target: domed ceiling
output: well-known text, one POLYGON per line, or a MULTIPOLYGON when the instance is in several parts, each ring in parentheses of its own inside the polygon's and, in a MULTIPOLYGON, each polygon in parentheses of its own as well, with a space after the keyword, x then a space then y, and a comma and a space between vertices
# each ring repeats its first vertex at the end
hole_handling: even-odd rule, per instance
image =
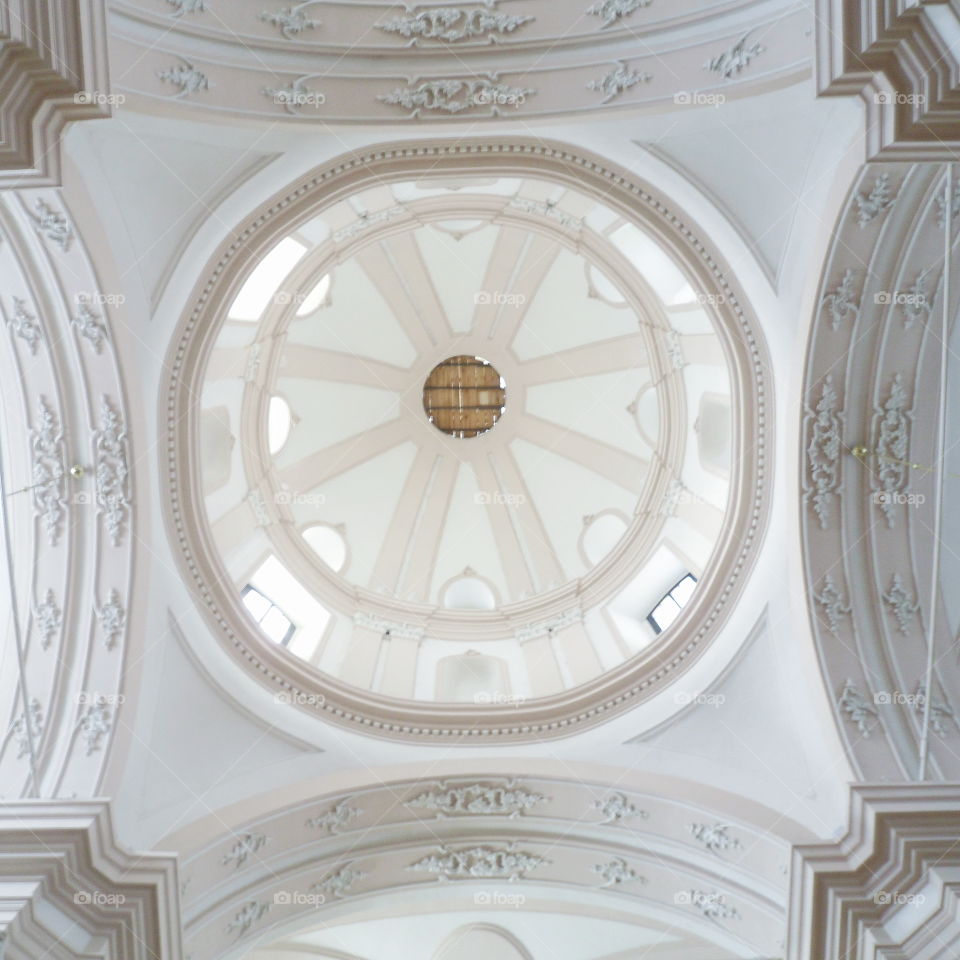
POLYGON ((192 456, 199 456, 205 548, 232 584, 236 629, 295 674, 297 678, 386 699, 478 709, 551 701, 636 661, 653 662, 668 637, 685 628, 703 636, 717 594, 696 602, 717 563, 717 543, 735 544, 728 501, 741 461, 734 453, 738 412, 732 398, 729 344, 716 324, 733 294, 707 293, 658 236, 598 194, 535 172, 508 176, 429 168, 420 176, 369 179, 352 190, 310 205, 310 214, 273 235, 224 288, 210 319, 192 456))
POLYGON ((254 595, 247 603, 269 636, 325 669, 351 675, 359 631, 426 640, 426 650, 401 674, 366 679, 416 697, 457 699, 458 693, 549 693, 651 643, 657 631, 645 618, 679 580, 703 571, 719 528, 727 495, 726 464, 730 442, 728 379, 719 343, 691 286, 649 237, 585 195, 540 180, 493 178, 400 183, 367 191, 332 207, 279 242, 247 279, 227 313, 204 389, 204 483, 215 537, 238 588, 251 587, 283 612, 295 633, 254 595), (546 622, 545 634, 573 627, 579 651, 549 678, 524 676, 519 640, 531 620, 546 622), (479 400, 499 416, 486 432, 443 431, 433 422, 443 410, 479 400), (436 366, 459 356, 448 387, 424 386, 436 366), (386 615, 380 624, 360 613, 359 600, 371 592, 386 615), (465 386, 478 369, 493 377, 494 390, 465 386), (442 662, 455 653, 477 657, 476 664, 442 662), (676 516, 682 492, 698 509, 676 516), (433 390, 440 401, 431 417, 424 405, 433 390), (583 601, 603 608, 587 619, 583 601))

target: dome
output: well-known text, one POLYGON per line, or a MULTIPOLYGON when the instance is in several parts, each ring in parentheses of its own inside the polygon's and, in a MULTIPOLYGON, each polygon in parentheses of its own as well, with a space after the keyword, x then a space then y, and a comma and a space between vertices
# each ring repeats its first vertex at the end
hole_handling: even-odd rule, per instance
POLYGON ((207 310, 206 353, 195 369, 203 417, 220 422, 191 448, 203 480, 198 506, 214 563, 231 586, 236 631, 319 685, 332 681, 355 696, 437 705, 444 711, 549 702, 651 657, 690 626, 724 540, 730 548, 730 494, 744 461, 735 456, 735 376, 722 309, 733 296, 709 286, 652 226, 597 191, 532 166, 477 176, 464 164, 377 178, 331 196, 320 190, 238 270, 207 310))

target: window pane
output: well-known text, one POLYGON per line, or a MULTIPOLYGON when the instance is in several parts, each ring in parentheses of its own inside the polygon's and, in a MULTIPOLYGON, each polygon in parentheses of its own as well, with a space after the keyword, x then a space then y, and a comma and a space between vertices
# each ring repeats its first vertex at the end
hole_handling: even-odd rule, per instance
POLYGON ((679 614, 680 610, 680 606, 668 594, 657 606, 651 615, 659 627, 661 631, 665 630, 676 618, 679 614))
POLYGON ((681 608, 685 606, 694 591, 696 585, 696 581, 691 575, 687 575, 671 592, 671 594, 681 608))
POLYGON ((291 621, 284 615, 280 609, 276 607, 272 607, 261 622, 261 627, 265 634, 272 640, 277 643, 282 643, 286 637, 291 625, 291 621))
POLYGON ((256 621, 260 622, 271 606, 270 601, 265 598, 261 593, 253 588, 248 588, 243 595, 243 603, 252 614, 256 621))

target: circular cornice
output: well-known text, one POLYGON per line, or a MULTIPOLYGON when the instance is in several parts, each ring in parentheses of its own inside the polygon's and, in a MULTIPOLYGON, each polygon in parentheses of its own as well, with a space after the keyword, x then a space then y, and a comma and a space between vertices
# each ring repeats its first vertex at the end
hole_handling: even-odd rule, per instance
POLYGON ((755 560, 769 506, 770 482, 767 450, 771 439, 769 364, 762 336, 721 256, 705 244, 664 199, 651 193, 624 170, 556 142, 480 139, 386 144, 348 155, 315 170, 253 212, 222 245, 194 289, 189 309, 181 320, 167 358, 168 379, 160 429, 167 439, 164 471, 166 519, 185 574, 221 642, 231 655, 279 698, 355 731, 401 739, 484 744, 496 739, 518 741, 559 737, 599 722, 659 693, 703 652, 709 640, 725 622, 755 560), (734 465, 729 506, 715 548, 694 598, 661 642, 607 673, 562 693, 518 704, 483 708, 397 700, 359 690, 320 672, 261 638, 243 615, 241 602, 220 565, 202 507, 195 498, 200 487, 200 465, 195 455, 200 420, 195 400, 218 326, 210 322, 236 294, 251 264, 323 203, 340 201, 370 182, 382 183, 453 170, 471 174, 547 176, 560 183, 603 195, 605 202, 629 220, 639 220, 686 270, 693 287, 720 295, 709 300, 730 372, 734 429, 734 465))

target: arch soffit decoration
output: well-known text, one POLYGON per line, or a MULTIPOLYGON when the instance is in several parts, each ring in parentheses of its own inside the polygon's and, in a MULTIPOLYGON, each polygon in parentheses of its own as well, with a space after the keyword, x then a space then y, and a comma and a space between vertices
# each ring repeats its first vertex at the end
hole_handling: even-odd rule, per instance
POLYGON ((608 6, 606 12, 593 12, 587 0, 513 0, 508 11, 492 3, 484 21, 468 15, 440 30, 422 10, 401 14, 388 2, 357 5, 343 0, 309 0, 290 9, 267 3, 257 6, 201 5, 171 0, 171 9, 161 10, 143 0, 113 0, 111 7, 111 56, 125 96, 143 110, 163 112, 172 102, 197 114, 256 117, 293 122, 391 124, 411 119, 433 123, 459 122, 468 117, 524 118, 700 102, 755 93, 796 82, 809 75, 812 57, 808 10, 795 0, 781 0, 761 6, 742 0, 705 4, 684 0, 667 5, 608 6), (652 55, 637 57, 638 38, 652 55))
POLYGON ((127 411, 111 322, 116 303, 100 286, 82 236, 59 190, 8 192, 0 199, 0 264, 8 281, 0 299, 3 335, 0 341, 0 378, 4 385, 4 494, 10 528, 19 634, 9 640, 23 648, 22 670, 5 670, 0 689, 6 736, 0 745, 0 772, 7 796, 96 796, 102 791, 105 763, 124 709, 123 681, 131 600, 134 523, 132 463, 127 434, 127 411))
MULTIPOLYGON (((940 322, 943 292, 945 168, 928 164, 867 164, 851 189, 824 266, 807 356, 801 436, 801 539, 813 636, 838 731, 856 775, 869 781, 914 779, 918 768, 926 668, 933 491, 933 470, 910 470, 909 463, 934 464, 936 430, 919 428, 921 417, 939 405, 939 339, 927 325, 940 322), (862 460, 851 452, 860 444, 872 452, 862 460)), ((960 731, 954 718, 960 695, 956 672, 937 656, 931 700, 930 772, 936 778, 960 781, 960 764, 953 744, 960 731)), ((946 651, 955 641, 948 631, 942 596, 938 593, 936 650, 946 651)), ((957 261, 956 201, 951 210, 951 258, 957 261)), ((951 292, 950 315, 956 317, 960 302, 956 285, 951 292)))
POLYGON ((454 891, 459 885, 513 883, 522 891, 570 888, 593 897, 612 897, 610 904, 689 926, 711 940, 711 924, 765 956, 782 950, 790 843, 808 836, 773 810, 739 806, 740 816, 723 818, 699 802, 581 780, 471 776, 432 781, 422 779, 379 782, 358 790, 309 797, 265 812, 225 830, 223 820, 199 822, 163 842, 180 848, 185 945, 198 960, 212 960, 289 935, 318 920, 336 922, 389 893, 427 894, 438 887, 454 891))
POLYGON ((341 158, 310 173, 253 213, 218 250, 198 284, 172 344, 161 431, 167 438, 164 479, 169 489, 167 518, 173 542, 180 547, 184 569, 223 645, 268 688, 303 694, 293 697, 301 707, 346 726, 403 739, 442 739, 466 734, 474 743, 495 735, 515 739, 564 735, 578 725, 590 725, 659 691, 703 649, 705 639, 722 625, 756 555, 769 498, 769 366, 762 338, 736 284, 720 258, 667 203, 636 183, 626 172, 558 144, 531 144, 509 139, 391 144, 341 158), (199 489, 199 466, 192 454, 198 428, 190 406, 215 337, 216 325, 199 319, 223 315, 253 262, 316 210, 319 194, 325 204, 341 200, 370 182, 394 181, 422 174, 425 163, 432 171, 514 176, 534 172, 581 189, 603 190, 606 201, 629 219, 638 217, 684 266, 694 284, 719 291, 716 322, 734 378, 735 442, 744 448, 730 508, 719 543, 694 602, 686 608, 669 644, 624 665, 624 669, 553 697, 511 708, 506 722, 487 711, 428 704, 411 705, 366 694, 330 678, 265 643, 246 624, 237 600, 216 574, 213 546, 201 511, 191 491, 199 489))

